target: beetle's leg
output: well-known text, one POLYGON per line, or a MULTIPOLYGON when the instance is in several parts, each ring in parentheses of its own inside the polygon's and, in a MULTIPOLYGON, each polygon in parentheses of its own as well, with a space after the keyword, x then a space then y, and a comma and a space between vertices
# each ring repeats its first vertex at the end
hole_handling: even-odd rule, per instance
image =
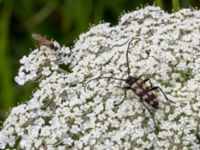
POLYGON ((157 86, 153 86, 153 85, 150 79, 148 78, 143 81, 145 82, 149 81, 149 82, 151 86, 151 89, 149 90, 153 90, 151 91, 159 89, 162 93, 166 99, 166 100, 173 103, 176 103, 172 101, 168 99, 168 98, 164 92, 161 88, 157 86))
POLYGON ((149 90, 153 90, 151 91, 159 89, 162 93, 166 99, 166 100, 173 103, 176 103, 172 101, 168 99, 168 98, 165 94, 164 92, 160 87, 157 86, 153 87, 149 90))
POLYGON ((153 88, 153 85, 150 79, 148 78, 147 78, 143 81, 145 82, 149 81, 151 88, 153 88))
POLYGON ((123 89, 124 91, 124 97, 120 102, 116 104, 115 102, 114 106, 116 107, 122 104, 126 98, 127 92, 127 90, 130 90, 132 88, 130 86, 124 87, 116 86, 119 88, 123 89))
POLYGON ((196 133, 196 137, 199 143, 200 143, 200 138, 199 129, 200 121, 198 121, 197 126, 196 133))
POLYGON ((143 105, 148 111, 150 114, 152 118, 156 129, 158 129, 158 127, 153 114, 150 110, 145 104, 142 99, 141 101, 143 105))

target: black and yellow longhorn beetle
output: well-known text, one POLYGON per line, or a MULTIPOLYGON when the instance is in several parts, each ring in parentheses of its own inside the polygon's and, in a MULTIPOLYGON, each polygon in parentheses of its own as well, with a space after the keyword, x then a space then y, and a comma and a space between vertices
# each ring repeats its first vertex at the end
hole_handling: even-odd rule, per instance
POLYGON ((113 104, 116 106, 120 106, 118 105, 122 104, 126 97, 127 90, 131 90, 139 97, 141 102, 144 106, 149 112, 153 119, 155 126, 157 127, 155 119, 153 114, 148 107, 144 102, 145 102, 149 105, 155 109, 158 109, 159 104, 158 103, 157 98, 153 93, 154 90, 160 90, 166 99, 167 100, 171 102, 167 97, 161 88, 157 86, 153 86, 149 78, 143 79, 142 80, 141 76, 139 77, 135 77, 130 75, 130 70, 128 58, 128 54, 131 42, 135 39, 139 39, 142 40, 139 38, 133 38, 128 44, 126 55, 127 67, 128 77, 124 79, 112 77, 105 77, 101 76, 96 78, 94 78, 86 82, 85 87, 86 89, 87 84, 92 81, 95 80, 102 79, 106 79, 110 80, 110 79, 123 81, 127 83, 129 85, 125 87, 121 87, 124 91, 124 98, 117 104, 113 104), (148 80, 150 84, 150 86, 149 87, 146 83, 148 80))

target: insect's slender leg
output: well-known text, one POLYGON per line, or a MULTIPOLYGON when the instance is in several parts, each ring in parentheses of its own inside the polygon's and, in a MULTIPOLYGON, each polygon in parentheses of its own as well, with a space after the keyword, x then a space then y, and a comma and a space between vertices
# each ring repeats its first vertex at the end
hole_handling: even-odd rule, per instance
POLYGON ((155 90, 159 89, 162 93, 166 99, 166 100, 173 103, 176 103, 168 99, 168 97, 166 96, 164 92, 160 87, 156 86, 154 87, 152 87, 151 90, 155 90))
POLYGON ((124 97, 120 102, 116 104, 115 102, 114 106, 116 107, 122 104, 126 98, 127 92, 127 90, 130 90, 132 88, 129 86, 125 87, 118 87, 124 90, 124 97))
POLYGON ((153 114, 150 110, 145 104, 141 98, 141 101, 144 107, 147 109, 151 116, 153 120, 155 127, 155 128, 159 128, 158 127, 153 114))
POLYGON ((199 132, 200 128, 199 130, 200 122, 199 120, 197 124, 196 135, 197 139, 200 144, 200 134, 199 132))
POLYGON ((148 78, 147 78, 143 81, 145 82, 149 81, 151 88, 153 88, 153 85, 150 79, 148 78))
POLYGON ((166 99, 168 101, 174 103, 173 101, 169 100, 165 93, 164 92, 160 87, 156 86, 154 87, 150 79, 148 78, 143 81, 145 82, 149 81, 151 88, 151 90, 155 90, 159 89, 162 93, 166 99))

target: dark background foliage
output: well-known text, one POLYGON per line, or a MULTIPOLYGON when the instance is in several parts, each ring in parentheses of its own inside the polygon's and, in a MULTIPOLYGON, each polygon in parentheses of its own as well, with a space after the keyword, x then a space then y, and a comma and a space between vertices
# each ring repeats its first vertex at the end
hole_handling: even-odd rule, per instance
POLYGON ((177 11, 178 7, 182 8, 195 7, 200 7, 200 0, 149 0, 15 0, 0 0, 0 120, 4 120, 11 107, 15 106, 19 103, 26 101, 29 99, 36 85, 29 83, 23 86, 19 86, 14 82, 14 78, 17 74, 20 65, 19 60, 22 56, 31 52, 30 48, 34 49, 35 45, 34 41, 31 37, 31 33, 38 33, 49 38, 54 38, 62 44, 68 46, 72 46, 74 40, 78 38, 79 34, 87 31, 91 24, 98 24, 100 21, 109 22, 113 25, 117 24, 118 17, 125 12, 132 11, 139 7, 142 7, 148 5, 158 5, 167 12, 177 11))

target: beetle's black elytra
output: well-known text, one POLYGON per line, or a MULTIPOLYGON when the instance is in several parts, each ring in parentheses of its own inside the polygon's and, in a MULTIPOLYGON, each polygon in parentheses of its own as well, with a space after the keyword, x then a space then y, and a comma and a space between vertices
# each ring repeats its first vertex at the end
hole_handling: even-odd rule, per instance
POLYGON ((153 114, 150 110, 145 104, 146 103, 155 109, 158 109, 159 105, 157 98, 153 93, 154 90, 160 90, 166 99, 167 100, 171 102, 167 97, 161 88, 157 86, 153 86, 149 78, 145 79, 142 79, 140 75, 140 77, 134 77, 130 75, 130 70, 128 58, 128 54, 131 42, 135 39, 139 39, 142 40, 139 38, 133 38, 128 44, 126 55, 127 65, 127 70, 128 76, 126 79, 122 79, 113 77, 105 77, 101 76, 96 78, 94 78, 86 82, 85 87, 86 89, 87 84, 92 81, 94 80, 103 79, 110 79, 123 81, 127 83, 129 85, 126 87, 122 87, 120 88, 124 89, 124 97, 117 105, 115 102, 115 106, 120 106, 118 105, 122 104, 126 97, 126 92, 127 90, 131 90, 139 97, 141 102, 147 110, 148 110, 152 117, 155 125, 157 127, 155 119, 153 114), (149 87, 146 83, 148 80, 150 84, 150 86, 149 87))
POLYGON ((131 82, 127 81, 125 82, 129 84, 132 90, 136 95, 140 97, 141 101, 144 101, 150 105, 154 108, 157 109, 158 107, 158 102, 155 95, 153 94, 151 89, 150 89, 148 85, 147 87, 146 81, 141 79, 137 79, 135 82, 131 82))

